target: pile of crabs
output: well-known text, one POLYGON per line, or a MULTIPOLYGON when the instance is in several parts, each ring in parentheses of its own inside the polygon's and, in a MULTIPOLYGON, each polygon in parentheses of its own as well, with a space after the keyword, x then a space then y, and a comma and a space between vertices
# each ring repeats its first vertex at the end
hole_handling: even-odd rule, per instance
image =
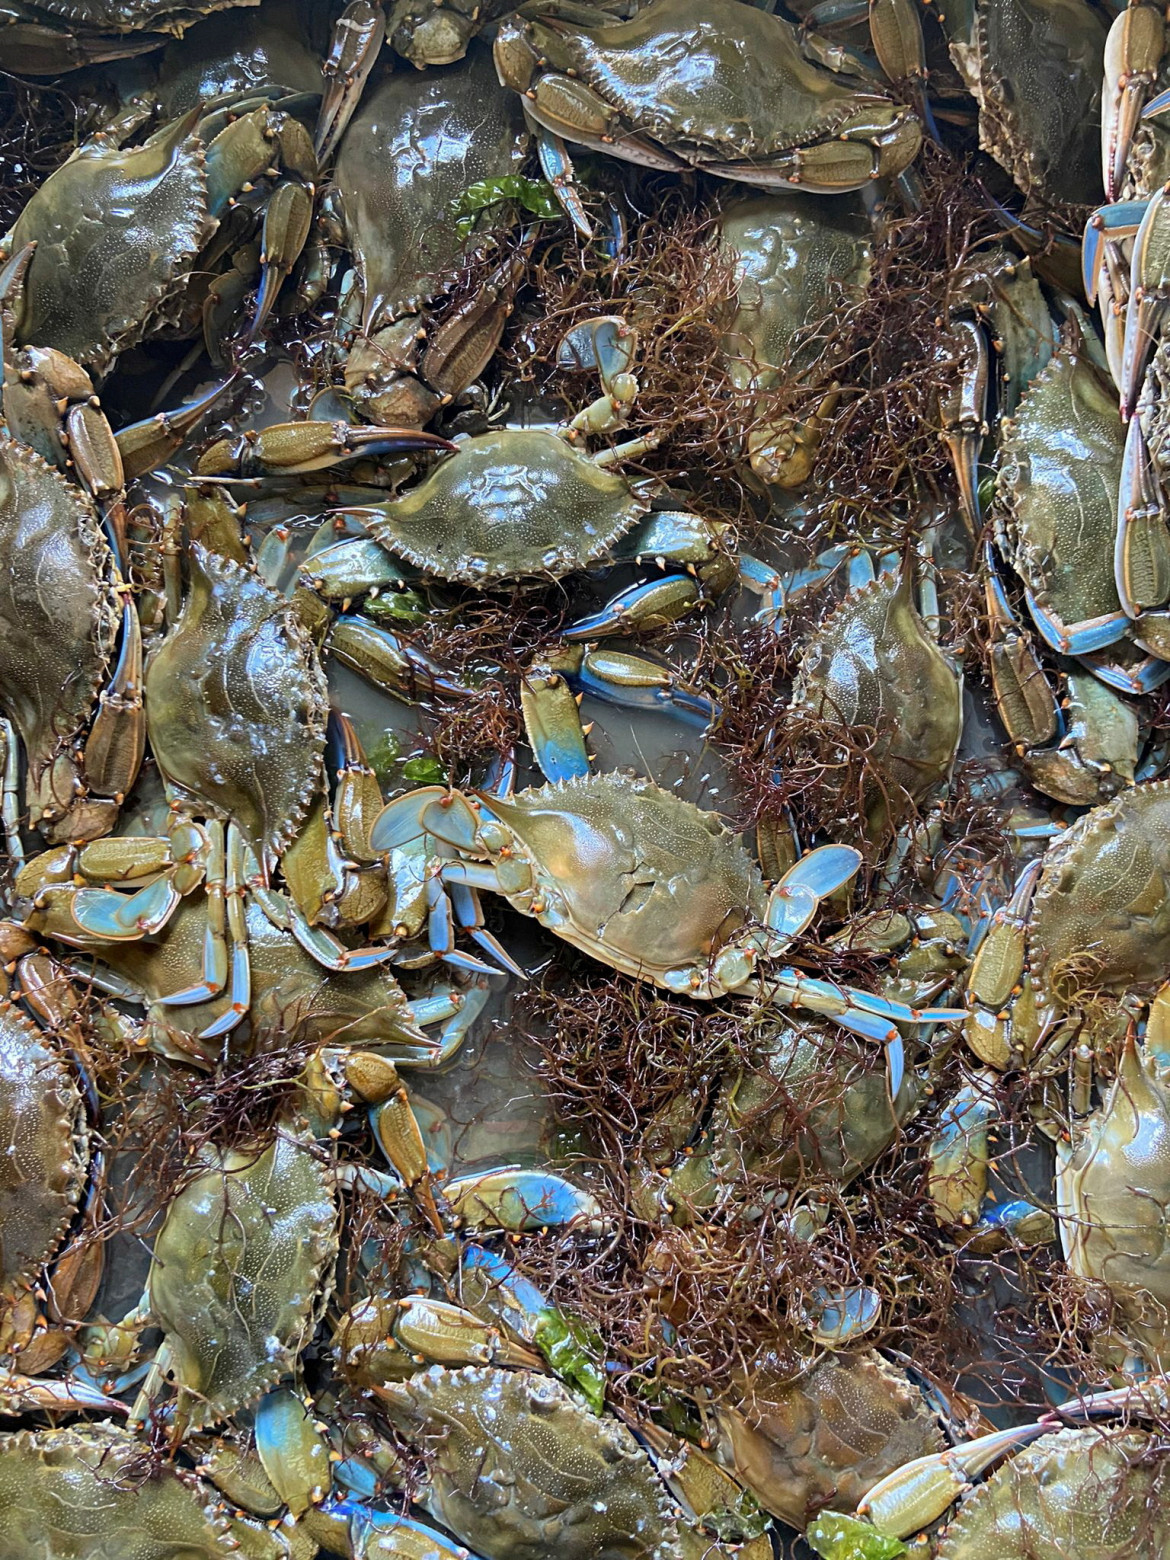
POLYGON ((1149 0, 968 0, 942 15, 910 1, 597 0, 12 0, 0 8, 0 88, 64 116, 55 159, 0 146, 11 228, 0 240, 0 1559, 269 1560, 687 1560, 817 1554, 829 1560, 1168 1560, 1170 1549, 1170 269, 1170 17, 1149 0))

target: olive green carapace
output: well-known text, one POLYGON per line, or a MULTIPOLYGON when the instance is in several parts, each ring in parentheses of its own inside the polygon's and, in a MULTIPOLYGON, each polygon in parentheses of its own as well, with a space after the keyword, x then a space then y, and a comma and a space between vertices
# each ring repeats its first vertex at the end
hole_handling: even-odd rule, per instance
POLYGON ((381 1397, 393 1421, 432 1453, 425 1502, 430 1513, 487 1560, 599 1560, 682 1560, 673 1506, 648 1457, 628 1429, 616 1419, 594 1415, 551 1376, 475 1366, 452 1370, 436 1366, 404 1383, 383 1387, 381 1397))
POLYGON ((337 1248, 337 1211, 331 1184, 332 1174, 309 1142, 281 1132, 267 1148, 215 1154, 203 1171, 172 1200, 155 1245, 147 1289, 151 1317, 163 1328, 165 1349, 180 1393, 189 1399, 191 1426, 215 1423, 256 1400, 292 1369, 330 1294, 329 1267, 337 1248))
POLYGON ((174 1464, 153 1458, 145 1445, 109 1423, 0 1435, 0 1560, 178 1560, 216 1560, 231 1553, 223 1520, 214 1513, 214 1492, 190 1474, 179 1473, 174 1464))

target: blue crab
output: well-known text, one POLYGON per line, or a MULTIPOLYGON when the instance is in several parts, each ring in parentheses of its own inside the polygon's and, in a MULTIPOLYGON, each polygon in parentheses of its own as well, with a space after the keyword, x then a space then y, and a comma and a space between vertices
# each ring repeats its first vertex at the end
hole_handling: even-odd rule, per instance
POLYGON ((134 56, 154 49, 211 11, 257 4, 256 0, 110 0, 9 0, 3 10, 3 27, 0 36, 0 57, 6 70, 35 76, 54 75, 90 64, 134 56))
POLYGON ((0 1437, 0 1553, 7 1555, 133 1553, 137 1560, 168 1560, 180 1553, 189 1560, 217 1560, 228 1552, 227 1524, 216 1511, 212 1490, 193 1475, 169 1465, 147 1469, 142 1442, 107 1423, 29 1432, 8 1433, 0 1437))
POLYGON ((282 172, 265 209, 258 294, 248 332, 257 334, 309 234, 316 164, 308 134, 276 91, 242 100, 198 107, 163 125, 138 146, 124 146, 113 132, 98 132, 42 184, 2 243, 5 258, 32 242, 37 245, 16 322, 17 342, 58 349, 99 374, 107 370, 119 353, 160 326, 178 321, 198 259, 230 210, 246 211, 239 198, 282 172))
POLYGON ((1156 1497, 1164 1456, 1157 1436, 1135 1428, 1084 1425, 1085 1420, 1110 1414, 1156 1415, 1165 1402, 1165 1378, 1155 1378, 1146 1389, 1109 1391, 1075 1398, 1032 1423, 992 1432, 906 1464, 871 1489, 856 1508, 860 1521, 831 1513, 824 1528, 810 1527, 807 1537, 818 1554, 893 1555, 907 1552, 889 1543, 929 1528, 958 1500, 956 1514, 930 1539, 929 1553, 939 1560, 1065 1560, 1104 1560, 1132 1546, 1148 1554, 1162 1554, 1170 1537, 1156 1497), (825 1546, 835 1525, 854 1547, 834 1550, 825 1546), (972 1483, 1002 1459, 1002 1466, 974 1488, 972 1483))
MULTIPOLYGON (((819 324, 829 309, 862 295, 869 282, 873 237, 872 224, 860 201, 777 193, 744 197, 727 203, 720 218, 720 247, 738 256, 739 276, 735 311, 723 347, 735 386, 758 397, 758 408, 747 431, 746 449, 753 471, 764 480, 787 488, 802 485, 814 467, 821 409, 801 427, 786 418, 777 425, 768 415, 768 393, 779 386, 792 387, 814 370, 826 342, 810 328, 819 324)), ((834 390, 828 386, 822 406, 826 412, 832 407, 834 390)))
POLYGON ((967 1040, 981 1060, 999 1069, 1031 1064, 1042 1042, 1048 1051, 1068 1042, 1078 1022, 1078 990, 1106 992, 1130 1006, 1152 995, 1163 980, 1170 929, 1170 903, 1163 892, 1170 867, 1170 784, 1151 782, 1130 787, 1112 800, 1091 809, 1053 841, 1044 856, 1025 865, 1011 900, 993 919, 973 958, 968 988, 971 1012, 967 1028, 967 1040))
POLYGON ((546 132, 541 156, 561 189, 570 175, 561 138, 647 166, 674 171, 697 167, 717 176, 772 188, 788 186, 825 194, 860 188, 878 177, 897 175, 913 161, 922 138, 914 113, 863 82, 838 74, 802 55, 797 30, 784 20, 736 0, 713 0, 698 16, 686 0, 652 0, 628 21, 582 25, 547 15, 505 22, 496 34, 495 57, 501 80, 524 95, 526 113, 546 132))
POLYGON ((345 344, 342 392, 358 414, 377 422, 422 424, 479 376, 498 345, 518 277, 516 262, 504 257, 471 298, 436 323, 434 318, 461 263, 485 243, 482 237, 463 236, 452 214, 467 190, 519 174, 530 140, 514 99, 498 87, 486 49, 476 45, 465 62, 439 76, 386 73, 373 82, 340 141, 328 203, 330 225, 354 257, 355 284, 342 321, 345 344))
POLYGON ((855 1034, 887 1044, 896 1087, 902 1072, 902 1040, 893 1020, 912 1023, 948 1022, 959 1015, 948 1009, 923 1008, 817 979, 792 966, 772 966, 813 918, 821 901, 852 879, 861 857, 851 846, 825 845, 801 858, 768 893, 758 866, 718 819, 642 778, 577 771, 568 778, 507 797, 426 787, 390 802, 371 830, 372 843, 386 850, 427 835, 437 880, 461 895, 485 889, 502 894, 515 909, 534 917, 556 935, 617 970, 703 1001, 735 993, 771 1005, 820 1013, 855 1034))

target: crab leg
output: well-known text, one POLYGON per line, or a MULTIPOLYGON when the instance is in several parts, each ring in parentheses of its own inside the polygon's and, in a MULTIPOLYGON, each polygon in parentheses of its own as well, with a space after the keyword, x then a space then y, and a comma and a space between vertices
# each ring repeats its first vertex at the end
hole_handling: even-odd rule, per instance
POLYGON ((128 1412, 126 1404, 78 1380, 38 1378, 16 1373, 0 1372, 0 1412, 7 1416, 16 1416, 31 1412, 67 1413, 94 1410, 122 1414, 128 1412))
POLYGON ((542 666, 534 669, 521 683, 521 700, 526 736, 542 772, 548 780, 556 781, 587 775, 589 771, 589 758, 585 748, 585 733, 579 716, 579 695, 575 695, 565 676, 557 669, 542 666))
POLYGON ((178 906, 181 896, 173 886, 168 874, 132 894, 122 894, 112 890, 81 888, 71 892, 69 908, 76 925, 84 934, 103 940, 134 940, 155 935, 165 926, 178 906))
POLYGON ((1119 487, 1119 509, 1114 566, 1116 587, 1123 611, 1132 619, 1138 618, 1143 609, 1160 607, 1170 600, 1170 532, 1167 528, 1155 471, 1139 418, 1134 417, 1129 424, 1119 487))
POLYGON ((248 1012, 251 1001, 251 974, 245 911, 245 896, 247 885, 244 842, 237 826, 229 823, 227 829, 223 899, 226 908, 227 932, 231 945, 230 1005, 223 1015, 201 1032, 199 1039, 213 1039, 230 1033, 248 1012))
POLYGON ((573 165, 564 141, 561 137, 538 123, 536 130, 537 148, 542 172, 553 189, 557 199, 581 238, 588 241, 594 237, 594 227, 587 214, 576 186, 573 165))
MULTIPOLYGON (((431 950, 452 967, 477 974, 497 974, 494 968, 455 948, 454 923, 454 908, 446 889, 446 862, 440 874, 429 878, 427 886, 430 911, 428 918, 428 939, 431 950)), ((523 976, 524 972, 500 950, 509 967, 523 976)), ((485 932, 484 938, 495 944, 495 939, 485 932)), ((462 868, 463 863, 450 863, 452 867, 462 868)), ((451 881, 462 881, 458 876, 451 881)))
POLYGON ((20 831, 21 808, 19 774, 19 743, 14 727, 6 717, 0 717, 0 742, 3 748, 3 775, 0 792, 0 815, 10 867, 17 869, 24 863, 25 857, 20 831))
POLYGON ((852 847, 831 844, 815 849, 799 859, 782 877, 769 896, 765 919, 768 928, 786 941, 798 935, 811 923, 823 899, 832 895, 853 879, 861 863, 861 854, 852 847))
POLYGON ((413 703, 435 691, 452 697, 468 697, 473 691, 469 685, 458 681, 434 659, 405 639, 356 615, 343 615, 336 619, 329 633, 328 647, 339 662, 349 667, 371 683, 405 702, 413 703))
POLYGON ((227 941, 225 842, 223 824, 213 820, 206 825, 209 847, 205 874, 206 919, 200 983, 158 999, 161 1006, 181 1006, 198 1004, 212 999, 225 989, 229 975, 229 959, 227 941))
POLYGON ((1112 645, 1125 636, 1128 626, 1128 620, 1124 611, 1106 614, 1071 625, 1065 625, 1053 614, 1041 606, 1032 591, 1025 589, 1024 595, 1030 613, 1043 640, 1059 654, 1080 656, 1112 645))
MULTIPOLYGON (((472 885, 450 875, 444 866, 441 879, 448 892, 456 923, 460 929, 465 931, 486 951, 499 961, 503 968, 522 979, 527 979, 527 973, 506 951, 495 936, 485 929, 482 910, 476 890, 472 885)), ((462 866, 462 862, 451 864, 462 866)))
POLYGON ((985 331, 976 320, 961 318, 953 322, 952 331, 957 343, 957 379, 950 393, 941 401, 942 439, 946 446, 956 475, 963 517, 971 536, 977 536, 982 526, 978 493, 978 460, 987 432, 987 399, 990 376, 990 353, 985 331))
POLYGON ((163 412, 120 429, 114 436, 121 457, 124 477, 129 482, 158 467, 183 444, 200 420, 239 380, 239 371, 234 371, 213 387, 174 410, 163 412))
POLYGON ((1082 278, 1085 294, 1090 304, 1096 302, 1098 289, 1103 273, 1107 245, 1135 237, 1148 205, 1146 199, 1121 202, 1114 202, 1096 209, 1086 223, 1082 244, 1082 278))
POLYGON ((670 575, 664 578, 634 585, 614 596, 598 611, 573 623, 563 634, 568 642, 586 641, 664 627, 682 618, 703 601, 699 584, 689 575, 670 575))

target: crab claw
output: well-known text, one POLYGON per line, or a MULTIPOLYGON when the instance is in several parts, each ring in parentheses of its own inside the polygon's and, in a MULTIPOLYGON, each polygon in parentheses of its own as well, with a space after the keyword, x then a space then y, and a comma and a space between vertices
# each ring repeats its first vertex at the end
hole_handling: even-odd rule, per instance
POLYGON ((1164 52, 1165 25, 1161 8, 1139 1, 1130 5, 1115 18, 1108 34, 1104 56, 1104 87, 1102 121, 1102 173, 1107 197, 1112 201, 1121 185, 1132 140, 1164 52))
POLYGON ((1150 201, 1135 237, 1131 269, 1130 297, 1127 311, 1120 391, 1123 417, 1128 420, 1134 412, 1149 359, 1170 303, 1170 204, 1165 186, 1150 201))
POLYGON ((876 1483, 857 1506, 858 1515, 867 1516, 880 1532, 899 1538, 907 1537, 934 1523, 969 1486, 970 1482, 1000 1457, 1029 1443, 1051 1427, 1048 1423, 1038 1422, 991 1433, 941 1453, 931 1454, 907 1463, 876 1483))
POLYGON ((352 0, 334 25, 330 48, 321 70, 326 79, 314 139, 314 151, 319 162, 324 163, 336 149, 361 97, 367 79, 379 55, 385 36, 385 17, 382 5, 366 0, 352 0))
POLYGON ((1170 597, 1170 538, 1162 510, 1158 481, 1139 418, 1132 418, 1129 426, 1118 491, 1118 517, 1114 562, 1115 582, 1121 607, 1129 619, 1137 619, 1143 609, 1160 608, 1170 597))
POLYGON ((305 421, 279 424, 215 442, 199 459, 196 469, 197 477, 225 476, 238 479, 298 475, 327 468, 362 455, 398 456, 417 451, 453 452, 458 447, 443 437, 413 429, 376 426, 354 426, 341 422, 305 421))
POLYGON ((122 428, 115 436, 126 482, 134 480, 159 466, 182 445, 201 419, 240 380, 240 370, 235 370, 223 380, 174 411, 164 412, 122 428))
POLYGON ((19 1374, 1 1374, 0 1379, 0 1413, 13 1416, 36 1411, 66 1412, 96 1409, 106 1412, 124 1414, 128 1411, 126 1404, 76 1380, 27 1377, 19 1374))
POLYGON ((990 367, 990 355, 985 332, 977 320, 960 318, 954 322, 953 331, 956 340, 957 379, 949 394, 940 400, 942 438, 950 454, 958 487, 962 514, 971 536, 977 536, 981 526, 978 493, 978 459, 987 430, 986 414, 990 367))

